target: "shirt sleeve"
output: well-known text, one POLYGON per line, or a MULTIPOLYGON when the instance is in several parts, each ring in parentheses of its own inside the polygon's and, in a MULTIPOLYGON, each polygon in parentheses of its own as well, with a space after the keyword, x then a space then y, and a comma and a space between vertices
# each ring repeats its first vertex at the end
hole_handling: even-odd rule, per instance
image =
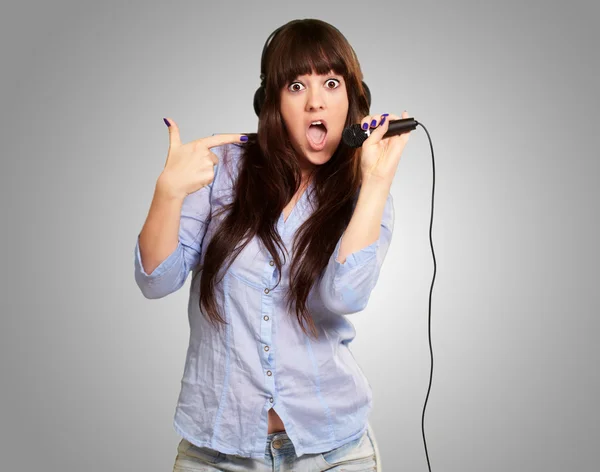
POLYGON ((222 145, 211 149, 219 158, 219 162, 216 166, 213 181, 199 190, 186 196, 182 205, 178 238, 178 244, 174 251, 155 268, 151 274, 147 273, 142 264, 139 243, 139 232, 137 238, 134 255, 135 280, 142 293, 146 298, 153 299, 161 298, 176 291, 183 286, 189 273, 200 261, 202 249, 202 243, 211 215, 211 196, 214 188, 218 186, 218 175, 223 163, 222 145))
POLYGON ((340 246, 343 235, 339 239, 319 282, 319 292, 324 305, 329 310, 342 316, 364 310, 367 305, 370 295, 378 280, 380 271, 390 244, 394 225, 394 210, 391 192, 387 198, 383 213, 379 238, 371 244, 347 256, 343 264, 338 261, 340 246))

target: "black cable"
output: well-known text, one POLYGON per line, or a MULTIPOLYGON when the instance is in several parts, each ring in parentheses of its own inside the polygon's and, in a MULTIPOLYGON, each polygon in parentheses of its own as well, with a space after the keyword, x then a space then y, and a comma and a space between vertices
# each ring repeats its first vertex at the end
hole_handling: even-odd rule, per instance
POLYGON ((427 457, 428 470, 431 472, 430 464, 425 437, 424 426, 424 418, 427 401, 431 387, 433 370, 433 355, 431 339, 431 296, 436 273, 436 262, 432 239, 432 232, 435 185, 435 164, 433 147, 430 136, 426 128, 420 122, 416 124, 425 130, 430 144, 432 159, 432 173, 433 177, 431 203, 431 213, 429 233, 431 247, 434 265, 434 271, 430 290, 429 299, 428 326, 428 336, 431 360, 430 376, 428 390, 423 409, 422 420, 422 432, 425 449, 426 459, 427 457))

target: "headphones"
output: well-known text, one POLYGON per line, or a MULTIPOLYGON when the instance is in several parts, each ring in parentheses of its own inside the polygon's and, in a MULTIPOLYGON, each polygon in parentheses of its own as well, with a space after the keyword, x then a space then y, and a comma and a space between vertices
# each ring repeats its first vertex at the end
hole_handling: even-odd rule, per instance
MULTIPOLYGON (((261 83, 260 87, 255 91, 253 104, 256 115, 260 118, 260 112, 266 96, 266 92, 265 59, 266 51, 271 39, 275 37, 280 30, 289 25, 296 22, 300 21, 302 20, 294 20, 278 28, 270 34, 266 41, 262 51, 260 67, 261 73, 260 75, 261 83)), ((369 108, 371 105, 371 93, 366 83, 362 80, 362 85, 365 91, 369 108)), ((333 27, 338 31, 337 28, 333 27)))

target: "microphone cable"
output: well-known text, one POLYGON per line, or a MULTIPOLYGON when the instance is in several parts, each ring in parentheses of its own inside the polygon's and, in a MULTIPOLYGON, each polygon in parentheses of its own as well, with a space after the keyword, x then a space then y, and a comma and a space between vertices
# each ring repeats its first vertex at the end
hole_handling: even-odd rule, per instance
POLYGON ((437 269, 435 254, 433 246, 432 235, 433 216, 434 204, 435 180, 435 163, 433 147, 430 136, 425 126, 421 122, 416 122, 417 126, 421 126, 427 135, 430 146, 432 159, 432 174, 433 178, 432 182, 431 205, 431 212, 429 232, 429 236, 434 266, 433 276, 430 289, 429 298, 428 323, 428 337, 431 361, 430 368, 430 375, 428 388, 422 415, 422 433, 427 461, 428 469, 431 472, 430 462, 427 447, 425 436, 424 425, 425 410, 431 387, 433 371, 433 353, 431 339, 431 297, 437 269))

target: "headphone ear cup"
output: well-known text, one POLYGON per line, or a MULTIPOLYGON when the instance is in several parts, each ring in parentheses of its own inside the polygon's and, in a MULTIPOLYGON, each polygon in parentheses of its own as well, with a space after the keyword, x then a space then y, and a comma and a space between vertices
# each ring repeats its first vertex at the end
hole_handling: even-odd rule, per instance
POLYGON ((260 112, 264 103, 266 95, 266 91, 264 86, 260 86, 256 91, 254 95, 253 105, 254 107, 255 112, 258 117, 260 117, 260 112))

